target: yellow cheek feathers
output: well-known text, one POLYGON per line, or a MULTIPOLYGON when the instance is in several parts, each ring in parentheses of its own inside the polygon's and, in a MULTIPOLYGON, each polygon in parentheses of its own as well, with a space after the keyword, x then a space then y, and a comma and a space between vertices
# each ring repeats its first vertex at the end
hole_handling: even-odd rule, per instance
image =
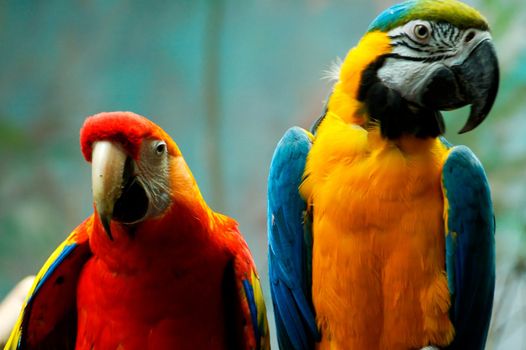
POLYGON ((339 79, 335 86, 328 105, 330 111, 334 113, 347 122, 362 125, 367 121, 366 117, 363 113, 362 103, 356 100, 356 98, 361 79, 361 75, 368 65, 375 61, 378 57, 391 52, 390 40, 386 33, 378 31, 374 31, 366 34, 360 41, 357 46, 351 49, 348 53, 342 65, 339 76, 339 79))

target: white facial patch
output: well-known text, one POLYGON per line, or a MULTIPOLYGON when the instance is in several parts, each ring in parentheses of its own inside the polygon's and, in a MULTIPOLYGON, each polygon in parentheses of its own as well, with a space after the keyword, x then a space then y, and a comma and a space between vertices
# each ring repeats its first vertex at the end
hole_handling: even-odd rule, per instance
POLYGON ((165 142, 158 140, 145 140, 141 146, 140 155, 140 161, 137 162, 138 174, 138 180, 142 185, 149 200, 149 207, 146 216, 153 217, 160 215, 171 204, 170 171, 169 156, 165 142))
POLYGON ((419 104, 419 98, 429 78, 438 69, 444 66, 449 67, 460 64, 466 60, 474 48, 481 42, 491 38, 489 32, 475 29, 460 29, 446 22, 432 22, 415 20, 392 30, 388 34, 391 39, 392 51, 383 65, 378 71, 378 77, 388 87, 399 92, 406 100, 419 104))

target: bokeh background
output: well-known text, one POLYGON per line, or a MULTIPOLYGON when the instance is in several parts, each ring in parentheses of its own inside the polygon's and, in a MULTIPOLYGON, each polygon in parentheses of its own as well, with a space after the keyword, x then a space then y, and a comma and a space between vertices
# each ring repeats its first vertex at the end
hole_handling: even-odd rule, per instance
MULTIPOLYGON (((386 0, 258 0, 101 1, 97 0, 0 1, 0 299, 24 276, 35 273, 50 253, 67 234, 91 212, 90 168, 80 154, 78 143, 79 130, 85 117, 101 111, 130 110, 149 117, 164 128, 178 143, 206 199, 213 208, 237 219, 253 253, 263 281, 270 319, 272 314, 267 275, 266 240, 266 177, 274 146, 287 128, 293 125, 309 127, 321 112, 324 99, 330 90, 330 83, 321 79, 336 57, 343 57, 364 33, 369 23, 380 11, 394 3, 386 0)), ((526 3, 522 0, 472 0, 468 2, 486 15, 491 25, 500 60, 502 78, 499 96, 490 117, 481 127, 466 135, 456 135, 468 115, 466 109, 447 115, 448 137, 452 142, 470 146, 485 166, 491 183, 497 219, 497 257, 498 271, 496 299, 488 349, 526 349, 526 34, 526 3)))

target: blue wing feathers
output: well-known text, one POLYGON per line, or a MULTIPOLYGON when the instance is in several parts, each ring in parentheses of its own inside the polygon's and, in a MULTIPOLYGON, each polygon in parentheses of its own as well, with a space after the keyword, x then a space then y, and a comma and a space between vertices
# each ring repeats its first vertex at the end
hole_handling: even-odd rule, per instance
MULTIPOLYGON (((291 343, 291 339, 292 337, 280 335, 277 338, 279 346, 278 348, 281 349, 294 349, 294 347, 291 343)), ((285 324, 284 322, 279 315, 283 313, 282 311, 275 311, 275 319, 276 329, 279 330, 284 330, 285 328, 285 324)), ((279 304, 274 303, 274 309, 277 310, 279 306, 279 304)))
POLYGON ((259 345, 261 335, 258 327, 257 310, 256 301, 254 295, 254 291, 253 287, 248 280, 243 280, 242 282, 249 306, 251 319, 255 336, 256 341, 258 342, 257 346, 258 350, 260 347, 260 343, 259 345))
POLYGON ((278 329, 278 341, 283 344, 283 338, 287 338, 287 343, 295 344, 290 349, 304 349, 308 347, 308 337, 304 328, 303 329, 303 324, 287 286, 283 283, 277 282, 273 287, 273 296, 275 301, 274 304, 277 310, 276 315, 284 326, 282 329, 278 329))
POLYGON ((446 265, 448 284, 449 291, 451 295, 455 295, 455 286, 457 282, 456 279, 457 274, 455 272, 455 258, 456 244, 456 240, 453 236, 453 234, 447 234, 445 239, 446 249, 446 265))
POLYGON ((450 290, 452 297, 451 319, 454 325, 456 334, 453 342, 447 349, 484 349, 491 315, 495 278, 495 248, 494 233, 495 227, 493 209, 488 182, 484 171, 479 161, 467 147, 459 146, 452 149, 443 167, 442 182, 448 206, 448 217, 446 237, 446 268, 450 290))
POLYGON ((306 225, 304 221, 307 205, 298 193, 298 188, 301 183, 308 153, 311 147, 311 141, 306 131, 300 128, 295 127, 288 130, 278 144, 271 163, 268 185, 268 224, 269 246, 269 273, 278 334, 278 340, 282 349, 307 349, 312 347, 313 341, 319 338, 310 295, 310 252, 312 245, 311 232, 305 232, 306 225))

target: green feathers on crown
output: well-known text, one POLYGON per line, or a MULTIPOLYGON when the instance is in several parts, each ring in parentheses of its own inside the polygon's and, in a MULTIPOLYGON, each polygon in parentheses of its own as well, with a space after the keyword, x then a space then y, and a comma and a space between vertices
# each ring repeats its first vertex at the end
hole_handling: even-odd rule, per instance
POLYGON ((475 9, 461 2, 454 0, 408 0, 408 1, 392 6, 381 13, 369 26, 368 31, 380 31, 387 32, 395 28, 413 20, 423 20, 441 22, 448 22, 461 29, 472 28, 484 30, 488 30, 488 24, 485 18, 475 9))

